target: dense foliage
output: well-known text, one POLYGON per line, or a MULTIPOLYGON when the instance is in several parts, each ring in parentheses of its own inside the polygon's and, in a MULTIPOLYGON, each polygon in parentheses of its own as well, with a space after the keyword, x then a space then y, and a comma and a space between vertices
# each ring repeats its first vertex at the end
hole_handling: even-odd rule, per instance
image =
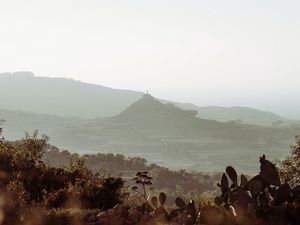
POLYGON ((145 214, 145 209, 147 212, 146 224, 165 224, 188 225, 200 224, 213 225, 300 225, 300 185, 293 188, 286 182, 281 181, 278 171, 273 163, 267 160, 264 154, 260 159, 260 173, 249 180, 242 174, 239 181, 236 170, 232 167, 228 166, 222 176, 221 181, 218 185, 221 190, 220 196, 216 196, 213 202, 201 202, 197 205, 193 199, 186 203, 184 200, 178 197, 175 201, 177 208, 168 211, 165 206, 167 196, 161 192, 158 199, 155 195, 151 200, 151 206, 146 207, 145 203, 137 209, 145 214))
POLYGON ((156 164, 148 164, 144 158, 136 157, 126 157, 120 154, 105 153, 87 154, 81 156, 76 153, 71 153, 65 150, 61 151, 57 148, 49 145, 42 159, 48 164, 58 167, 68 165, 69 161, 73 160, 83 159, 88 168, 95 172, 102 171, 113 176, 123 175, 121 176, 130 184, 131 178, 135 175, 137 171, 148 171, 153 178, 153 187, 157 190, 164 190, 169 189, 170 192, 179 191, 183 193, 196 192, 210 192, 216 190, 216 185, 222 174, 218 172, 213 173, 195 172, 189 172, 183 169, 178 171, 174 171, 156 164))
POLYGON ((114 206, 123 202, 126 194, 123 190, 124 184, 123 179, 116 177, 105 177, 99 174, 93 172, 86 167, 83 160, 78 160, 72 163, 67 167, 55 167, 47 166, 41 159, 47 147, 47 137, 38 137, 37 132, 32 136, 28 135, 23 139, 16 141, 7 141, 2 138, 0 142, 0 165, 1 191, 13 196, 13 203, 14 211, 18 215, 17 220, 21 220, 26 213, 26 209, 37 207, 45 209, 78 208, 85 209, 97 209, 106 210, 114 206))
MULTIPOLYGON (((195 174, 182 171, 175 172, 153 165, 146 165, 146 161, 140 158, 134 158, 128 161, 122 156, 106 155, 96 156, 86 155, 82 157, 68 152, 60 152, 49 145, 47 137, 38 137, 37 132, 31 136, 27 134, 23 139, 15 141, 8 141, 3 138, 0 139, 0 225, 46 225, 50 224, 63 225, 159 225, 193 225, 197 224, 216 225, 300 225, 299 147, 299 138, 292 147, 292 155, 282 162, 280 171, 263 155, 260 159, 260 173, 252 178, 241 174, 240 179, 235 169, 229 165, 220 178, 219 193, 210 199, 200 199, 191 198, 187 201, 185 191, 176 192, 177 186, 171 194, 162 192, 156 196, 152 189, 155 183, 155 179, 160 179, 158 172, 162 173, 165 178, 159 182, 165 184, 175 182, 180 183, 182 179, 191 180, 199 178, 195 174), (88 168, 84 161, 91 161, 99 158, 100 156, 121 169, 127 163, 129 169, 148 169, 152 172, 145 170, 134 174, 132 184, 134 192, 129 193, 125 192, 125 179, 118 177, 107 177, 88 168), (68 166, 56 167, 46 162, 45 154, 52 154, 65 155, 70 162, 68 166), (129 194, 137 197, 135 202, 130 202, 129 194), (174 197, 174 192, 179 195, 174 197)), ((192 182, 191 186, 185 189, 197 191, 194 187, 198 183, 192 182)))
POLYGON ((300 185, 300 137, 298 136, 296 136, 296 142, 295 144, 291 146, 291 156, 287 157, 281 164, 281 175, 283 179, 287 182, 293 187, 300 185))

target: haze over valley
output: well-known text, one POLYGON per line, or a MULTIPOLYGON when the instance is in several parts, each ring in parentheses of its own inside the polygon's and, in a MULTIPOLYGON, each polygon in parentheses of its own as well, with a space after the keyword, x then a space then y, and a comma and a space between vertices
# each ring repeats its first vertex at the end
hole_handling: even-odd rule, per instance
POLYGON ((266 0, 211 0, 207 1, 191 0, 113 0, 7 0, 0 3, 0 225, 300 225, 300 219, 300 1, 266 0))
POLYGON ((5 137, 9 139, 18 139, 24 136, 25 130, 32 133, 36 128, 41 133, 49 136, 52 144, 58 147, 80 153, 89 153, 106 152, 119 153, 129 156, 140 156, 145 158, 150 162, 174 169, 185 169, 211 172, 220 170, 230 162, 241 171, 250 174, 256 172, 255 164, 257 157, 263 153, 274 159, 284 158, 289 153, 289 146, 294 142, 294 136, 300 133, 300 126, 298 121, 287 119, 273 113, 245 107, 199 107, 189 103, 176 103, 156 98, 144 93, 127 90, 118 90, 102 86, 84 83, 70 79, 37 77, 29 72, 20 72, 12 74, 0 74, 0 117, 7 121, 3 124, 5 137))

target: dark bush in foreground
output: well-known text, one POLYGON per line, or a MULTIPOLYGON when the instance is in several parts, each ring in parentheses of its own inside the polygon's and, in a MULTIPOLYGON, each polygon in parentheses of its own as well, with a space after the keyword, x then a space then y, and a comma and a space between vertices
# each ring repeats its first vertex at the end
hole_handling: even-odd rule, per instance
MULTIPOLYGON (((123 202, 124 198, 123 187, 125 182, 120 178, 106 177, 93 173, 87 168, 82 160, 70 163, 70 166, 63 168, 58 168, 47 166, 41 159, 42 156, 47 146, 47 137, 38 138, 37 133, 32 136, 27 135, 24 139, 16 141, 7 141, 1 138, 0 145, 0 183, 1 193, 0 206, 4 209, 5 215, 3 224, 14 225, 14 222, 6 222, 6 218, 14 218, 14 220, 19 221, 33 208, 48 209, 74 208, 85 209, 96 209, 106 210, 115 206, 123 202)), ((0 209, 0 225, 2 216, 0 209)))
POLYGON ((218 185, 221 190, 221 195, 216 197, 213 203, 209 202, 196 204, 192 199, 187 203, 179 197, 175 202, 178 208, 168 211, 164 206, 167 197, 162 193, 157 197, 151 198, 151 206, 144 204, 136 209, 147 216, 147 221, 152 221, 148 224, 166 224, 191 225, 196 224, 219 225, 300 225, 300 185, 293 188, 286 182, 281 183, 278 171, 272 163, 263 156, 260 159, 260 173, 249 180, 242 174, 239 180, 237 173, 233 167, 229 166, 226 169, 226 173, 223 174, 221 181, 218 185))

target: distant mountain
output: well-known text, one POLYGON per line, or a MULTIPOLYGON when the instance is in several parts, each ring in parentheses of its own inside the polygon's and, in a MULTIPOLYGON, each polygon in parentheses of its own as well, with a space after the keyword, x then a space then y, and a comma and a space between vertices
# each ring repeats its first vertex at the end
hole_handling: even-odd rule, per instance
POLYGON ((150 95, 146 93, 143 97, 133 104, 131 105, 121 113, 115 117, 113 119, 129 123, 130 124, 141 129, 153 128, 157 130, 160 129, 168 129, 177 128, 181 127, 183 130, 185 126, 189 126, 191 121, 195 120, 197 112, 192 110, 185 110, 181 109, 170 103, 164 104, 150 95))
POLYGON ((176 105, 167 102, 139 92, 113 89, 97 85, 88 84, 68 79, 35 77, 30 71, 11 74, 0 74, 0 109, 0 118, 8 121, 3 125, 5 138, 12 139, 23 137, 25 131, 32 132, 36 129, 50 137, 50 143, 57 146, 81 153, 104 152, 120 153, 130 156, 141 156, 152 162, 174 169, 182 169, 212 171, 221 170, 230 163, 236 162, 235 167, 241 172, 250 173, 254 172, 257 159, 263 152, 270 158, 279 159, 289 154, 289 147, 293 142, 293 137, 300 134, 300 126, 296 124, 291 126, 265 127, 254 125, 248 125, 247 123, 270 125, 273 120, 277 121, 280 117, 266 112, 235 107, 230 109, 209 107, 203 108, 188 104, 175 103, 176 105), (247 124, 240 123, 239 118, 247 124), (229 122, 221 122, 216 120, 226 121, 233 120, 229 122))
MULTIPOLYGON (((119 114, 130 105, 142 97, 143 93, 135 91, 114 89, 98 85, 84 83, 82 82, 64 78, 56 78, 36 77, 32 72, 16 72, 14 73, 4 73, 0 74, 0 108, 12 110, 18 110, 43 114, 47 114, 66 117, 90 118, 103 117, 111 117, 119 114)), ((199 118, 208 119, 224 122, 235 120, 241 120, 242 123, 249 124, 253 124, 267 126, 271 126, 274 122, 281 121, 285 124, 287 120, 279 116, 272 113, 249 108, 237 107, 198 107, 192 104, 184 103, 174 103, 177 107, 188 110, 196 110, 199 118)), ((165 100, 158 100, 164 103, 170 102, 165 100)))
POLYGON ((238 121, 245 124, 254 124, 264 126, 270 126, 278 124, 282 124, 281 125, 292 122, 292 120, 287 119, 268 111, 263 111, 247 107, 234 106, 232 107, 225 107, 213 106, 199 107, 192 104, 176 103, 177 106, 182 108, 194 110, 198 111, 198 117, 205 119, 211 119, 223 122, 234 121, 238 121))
POLYGON ((25 111, 44 114, 49 114, 68 117, 95 118, 96 117, 106 117, 118 114, 128 106, 138 100, 143 94, 143 93, 132 91, 114 89, 98 85, 89 84, 65 78, 56 78, 36 77, 30 72, 18 72, 14 73, 4 73, 0 74, 0 108, 25 111))
POLYGON ((254 126, 256 125, 244 125, 237 121, 220 122, 215 120, 196 117, 198 111, 192 110, 184 110, 171 103, 162 103, 157 99, 146 93, 141 99, 131 105, 118 115, 107 119, 107 121, 112 121, 118 123, 126 124, 140 131, 148 131, 167 132, 171 134, 181 135, 182 137, 193 136, 202 137, 207 136, 215 138, 219 138, 233 140, 254 140, 260 137, 259 136, 257 130, 265 130, 265 128, 254 126))
POLYGON ((189 169, 210 171, 219 170, 231 161, 236 161, 235 167, 244 172, 252 173, 258 156, 264 153, 271 158, 279 159, 288 154, 289 150, 289 146, 293 141, 293 136, 300 132, 300 126, 290 127, 262 127, 254 125, 241 124, 237 121, 223 122, 198 118, 194 111, 183 110, 169 103, 165 104, 149 95, 144 95, 141 99, 131 105, 117 116, 109 118, 90 121, 83 126, 77 126, 70 130, 75 141, 72 144, 84 137, 90 149, 94 148, 103 150, 108 152, 121 153, 127 155, 141 156, 152 162, 175 169, 185 168, 189 169))
POLYGON ((258 156, 265 152, 269 157, 278 159, 288 154, 289 150, 288 146, 293 142, 293 137, 300 133, 300 127, 261 127, 253 125, 244 125, 237 122, 219 122, 212 120, 197 118, 195 111, 184 110, 169 103, 165 104, 149 95, 145 95, 140 99, 115 116, 106 118, 86 119, 68 118, 15 111, 0 110, 0 117, 7 121, 4 126, 4 136, 9 139, 22 137, 25 131, 31 132, 36 129, 50 137, 51 144, 81 153, 104 152, 121 153, 127 156, 138 156, 143 157, 152 162, 175 169, 183 169, 212 171, 220 170, 230 162, 236 162, 234 166, 242 172, 252 173, 258 156), (232 160, 237 158, 240 160, 232 160))
POLYGON ((0 127, 3 127, 3 133, 6 138, 11 139, 18 139, 23 138, 26 132, 31 134, 38 129, 40 134, 50 135, 51 139, 51 142, 56 143, 60 140, 64 140, 64 135, 68 129, 69 129, 73 126, 79 126, 85 124, 88 120, 82 120, 75 118, 68 118, 56 116, 40 114, 23 112, 24 111, 16 111, 10 110, 0 109, 0 119, 4 120, 3 124, 0 124, 0 127))
POLYGON ((239 120, 244 123, 252 124, 267 125, 272 125, 272 123, 279 121, 286 121, 287 119, 281 117, 271 112, 263 111, 251 108, 245 107, 233 106, 235 107, 225 107, 209 106, 207 107, 200 107, 198 111, 199 113, 199 117, 201 117, 207 119, 214 119, 220 121, 225 121, 223 122, 234 120, 239 120))

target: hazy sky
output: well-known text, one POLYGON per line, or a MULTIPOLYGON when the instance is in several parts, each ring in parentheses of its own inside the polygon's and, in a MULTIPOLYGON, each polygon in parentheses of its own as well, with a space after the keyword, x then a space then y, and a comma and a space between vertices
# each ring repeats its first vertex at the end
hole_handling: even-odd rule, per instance
POLYGON ((130 0, 18 0, 0 0, 0 72, 31 71, 40 76, 64 76, 84 81, 122 89, 148 90, 157 97, 184 102, 190 102, 200 105, 236 105, 249 106, 273 111, 289 117, 300 118, 300 62, 300 1, 296 0, 193 0, 130 0))

